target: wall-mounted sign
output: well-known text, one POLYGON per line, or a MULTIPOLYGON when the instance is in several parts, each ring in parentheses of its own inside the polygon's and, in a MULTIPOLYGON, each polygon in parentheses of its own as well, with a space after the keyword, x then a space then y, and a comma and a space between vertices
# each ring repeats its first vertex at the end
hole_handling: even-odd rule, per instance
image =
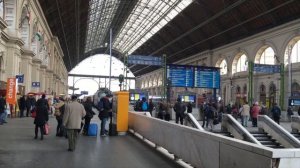
POLYGON ((40 86, 40 82, 32 82, 32 87, 34 87, 39 88, 40 86))

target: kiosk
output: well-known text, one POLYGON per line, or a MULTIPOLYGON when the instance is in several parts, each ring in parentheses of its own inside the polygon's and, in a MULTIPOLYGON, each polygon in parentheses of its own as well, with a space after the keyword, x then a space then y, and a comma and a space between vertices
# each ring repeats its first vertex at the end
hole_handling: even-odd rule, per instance
POLYGON ((129 101, 129 92, 119 91, 121 92, 115 92, 113 97, 112 104, 112 122, 111 124, 116 126, 116 130, 119 136, 120 135, 125 135, 128 130, 128 119, 129 101))

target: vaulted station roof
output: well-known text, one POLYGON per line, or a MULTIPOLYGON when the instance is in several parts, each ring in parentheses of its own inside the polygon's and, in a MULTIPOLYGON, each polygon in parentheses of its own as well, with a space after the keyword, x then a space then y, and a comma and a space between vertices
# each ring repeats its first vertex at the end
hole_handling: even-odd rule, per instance
MULTIPOLYGON (((296 19, 300 19, 300 0, 208 0, 210 1, 203 0, 39 0, 53 34, 58 36, 61 45, 64 52, 64 61, 69 71, 85 58, 98 53, 109 53, 109 32, 112 28, 112 41, 113 55, 122 60, 124 56, 130 54, 150 55, 161 56, 166 53, 168 63, 171 63, 203 51, 210 50, 252 35, 296 19)), ((136 75, 141 75, 156 69, 158 67, 134 65, 130 67, 131 71, 136 75)))

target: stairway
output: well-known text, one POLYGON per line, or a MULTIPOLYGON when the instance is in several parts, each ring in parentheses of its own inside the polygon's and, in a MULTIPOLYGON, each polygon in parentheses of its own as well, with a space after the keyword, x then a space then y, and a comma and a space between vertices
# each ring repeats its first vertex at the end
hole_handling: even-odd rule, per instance
POLYGON ((214 133, 225 136, 233 138, 235 137, 229 132, 221 131, 211 131, 214 133))
POLYGON ((254 131, 249 132, 263 145, 271 148, 284 148, 284 146, 283 146, 274 139, 272 139, 272 137, 266 133, 264 132, 254 131))
POLYGON ((300 140, 300 133, 299 132, 295 133, 292 132, 291 134, 296 138, 299 140, 300 140))

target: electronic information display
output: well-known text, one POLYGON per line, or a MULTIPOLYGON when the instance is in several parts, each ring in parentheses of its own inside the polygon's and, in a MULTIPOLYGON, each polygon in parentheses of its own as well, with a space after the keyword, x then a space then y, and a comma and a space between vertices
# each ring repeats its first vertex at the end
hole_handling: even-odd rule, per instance
POLYGON ((220 87, 220 70, 219 68, 209 67, 195 67, 195 87, 204 88, 212 88, 219 89, 220 87))
POLYGON ((168 65, 167 66, 167 78, 171 81, 172 85, 172 87, 194 87, 194 67, 190 66, 178 65, 174 65, 170 64, 168 65))

